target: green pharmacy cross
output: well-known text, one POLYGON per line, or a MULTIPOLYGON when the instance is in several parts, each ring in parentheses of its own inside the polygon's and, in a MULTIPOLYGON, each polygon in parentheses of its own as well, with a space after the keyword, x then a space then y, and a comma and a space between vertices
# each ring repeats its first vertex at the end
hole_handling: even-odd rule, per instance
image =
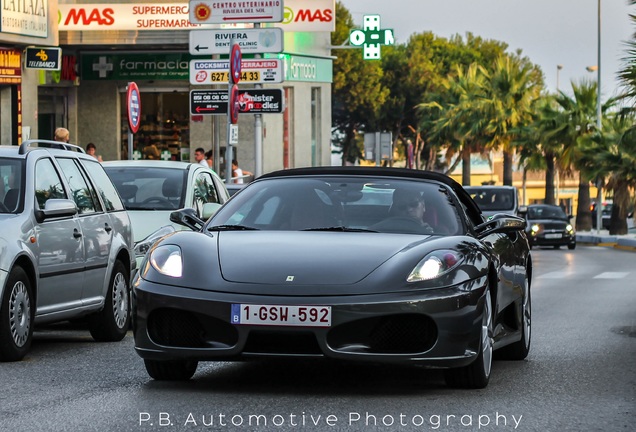
POLYGON ((357 29, 350 30, 349 43, 354 46, 359 46, 363 45, 363 60, 379 60, 381 57, 380 45, 393 45, 394 41, 393 30, 387 29, 380 30, 380 15, 365 15, 363 18, 363 30, 357 29))

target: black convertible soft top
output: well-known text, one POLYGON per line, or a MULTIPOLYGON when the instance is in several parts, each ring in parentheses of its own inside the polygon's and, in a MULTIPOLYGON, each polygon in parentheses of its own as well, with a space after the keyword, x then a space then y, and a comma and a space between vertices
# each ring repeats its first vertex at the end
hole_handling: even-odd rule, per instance
POLYGON ((471 218, 481 215, 481 211, 479 207, 461 185, 449 176, 436 172, 421 170, 416 170, 401 168, 375 167, 347 166, 327 166, 323 167, 309 167, 288 169, 275 171, 261 175, 258 179, 292 177, 324 175, 347 175, 370 176, 381 176, 392 177, 411 178, 436 181, 444 184, 451 188, 462 202, 466 205, 466 210, 471 218))

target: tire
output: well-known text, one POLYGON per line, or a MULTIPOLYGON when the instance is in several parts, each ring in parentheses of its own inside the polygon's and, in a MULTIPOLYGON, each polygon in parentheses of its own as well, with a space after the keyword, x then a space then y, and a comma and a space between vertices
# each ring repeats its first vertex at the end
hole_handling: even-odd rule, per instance
POLYGON ((158 361, 145 359, 144 362, 146 369, 151 378, 162 381, 188 381, 194 374, 198 366, 198 361, 158 361))
POLYGON ((111 342, 120 341, 125 337, 130 325, 131 316, 130 289, 128 272, 125 267, 120 261, 116 261, 113 270, 106 295, 104 307, 101 311, 88 317, 88 322, 90 333, 94 340, 101 342, 111 342))
POLYGON ((529 352, 531 343, 531 293, 529 280, 527 275, 526 275, 524 288, 523 286, 524 296, 520 309, 521 319, 521 339, 497 351, 497 357, 506 360, 522 360, 526 358, 529 352))
POLYGON ((493 316, 492 301, 489 288, 484 293, 485 302, 482 323, 482 329, 480 337, 480 350, 476 359, 470 364, 464 367, 445 370, 445 380, 448 386, 455 388, 478 389, 485 388, 488 384, 491 373, 493 354, 493 316))
POLYGON ((35 313, 35 303, 33 299, 31 284, 26 272, 20 267, 15 267, 9 274, 2 298, 2 303, 0 307, 0 361, 6 362, 22 360, 29 350, 31 345, 33 334, 33 325, 35 313))
POLYGON ((574 250, 576 247, 576 243, 572 244, 568 244, 567 246, 569 250, 574 250))

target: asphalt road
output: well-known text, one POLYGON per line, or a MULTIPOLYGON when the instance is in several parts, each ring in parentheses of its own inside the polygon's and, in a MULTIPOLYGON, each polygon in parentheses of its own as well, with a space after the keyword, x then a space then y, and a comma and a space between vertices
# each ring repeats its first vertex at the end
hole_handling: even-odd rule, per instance
POLYGON ((395 430, 488 431, 506 430, 535 431, 632 431, 636 422, 636 253, 598 247, 580 247, 575 250, 534 249, 532 350, 526 362, 495 361, 490 385, 484 390, 457 390, 446 388, 441 372, 405 367, 342 364, 328 361, 298 361, 201 364, 193 380, 185 383, 159 383, 148 378, 140 358, 134 352, 131 334, 123 342, 110 344, 94 343, 83 326, 59 325, 37 331, 32 351, 23 362, 0 364, 0 431, 197 431, 202 430, 289 431, 391 431, 395 430))

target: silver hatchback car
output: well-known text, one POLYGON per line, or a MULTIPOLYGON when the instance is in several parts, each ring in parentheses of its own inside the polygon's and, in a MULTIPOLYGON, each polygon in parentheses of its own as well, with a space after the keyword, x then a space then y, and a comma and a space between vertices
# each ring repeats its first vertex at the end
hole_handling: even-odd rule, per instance
POLYGON ((130 275, 134 268, 133 237, 130 219, 115 188, 100 163, 75 145, 42 140, 24 141, 20 146, 0 146, 0 288, 0 361, 20 361, 29 351, 35 325, 87 317, 91 336, 98 341, 117 341, 124 338, 130 323, 130 275))

